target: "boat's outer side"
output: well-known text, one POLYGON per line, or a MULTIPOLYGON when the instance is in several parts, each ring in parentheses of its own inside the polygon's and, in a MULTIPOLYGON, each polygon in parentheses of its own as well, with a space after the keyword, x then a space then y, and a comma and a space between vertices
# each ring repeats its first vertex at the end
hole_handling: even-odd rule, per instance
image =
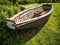
POLYGON ((53 6, 52 5, 52 9, 47 13, 43 15, 38 18, 37 19, 36 21, 32 21, 32 22, 26 24, 19 27, 15 27, 13 26, 12 28, 12 24, 14 24, 10 21, 7 21, 12 23, 7 23, 8 26, 10 26, 11 29, 24 29, 35 28, 39 26, 41 26, 41 24, 45 23, 48 19, 53 10, 53 6), (9 24, 10 25, 8 25, 8 24, 9 24))

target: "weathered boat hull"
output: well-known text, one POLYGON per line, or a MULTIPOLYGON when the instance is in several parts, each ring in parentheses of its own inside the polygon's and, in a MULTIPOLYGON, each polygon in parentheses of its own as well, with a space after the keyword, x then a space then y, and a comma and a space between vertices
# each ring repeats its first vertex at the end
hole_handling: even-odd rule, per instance
MULTIPOLYGON (((52 5, 50 5, 51 7, 49 8, 49 5, 48 8, 49 8, 49 11, 46 14, 44 14, 38 17, 35 17, 31 19, 30 20, 28 19, 25 22, 14 25, 12 25, 16 23, 12 21, 14 21, 14 19, 17 20, 17 18, 16 19, 14 17, 18 16, 17 17, 20 17, 18 15, 16 15, 14 17, 11 18, 6 20, 8 27, 10 27, 11 29, 30 29, 30 28, 36 28, 44 24, 44 23, 47 22, 48 19, 49 19, 49 16, 50 16, 53 10, 53 6, 52 5)), ((30 13, 34 14, 34 11, 37 12, 39 9, 40 6, 36 7, 36 8, 31 8, 30 10, 23 11, 23 13, 21 13, 21 14, 25 14, 26 12, 30 11, 30 13), (34 10, 32 13, 30 10, 34 10), (36 9, 38 8, 38 10, 35 10, 36 9)), ((45 7, 43 9, 46 10, 45 7)), ((25 16, 28 16, 28 15, 25 15, 25 16)), ((47 7, 46 7, 47 8, 47 7)), ((20 15, 20 14, 19 15, 20 15)), ((30 14, 31 15, 31 14, 30 14)), ((22 18, 23 19, 23 18, 22 18)), ((18 21, 19 21, 19 20, 18 21)), ((17 21, 16 22, 17 22, 17 21)))

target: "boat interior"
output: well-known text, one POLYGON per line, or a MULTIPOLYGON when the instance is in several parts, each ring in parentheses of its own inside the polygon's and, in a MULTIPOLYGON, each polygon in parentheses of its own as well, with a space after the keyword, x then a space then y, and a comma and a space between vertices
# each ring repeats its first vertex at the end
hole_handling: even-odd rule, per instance
MULTIPOLYGON (((17 24, 21 23, 26 20, 34 18, 39 17, 47 13, 51 10, 52 6, 47 4, 36 8, 34 8, 24 13, 17 16, 13 19, 15 24, 17 24)), ((12 18, 13 18, 13 17, 12 16, 12 18)))

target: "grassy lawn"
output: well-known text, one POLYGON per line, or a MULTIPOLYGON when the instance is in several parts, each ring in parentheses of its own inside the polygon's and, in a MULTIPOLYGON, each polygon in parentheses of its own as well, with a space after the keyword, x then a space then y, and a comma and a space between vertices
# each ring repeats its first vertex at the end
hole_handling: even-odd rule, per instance
MULTIPOLYGON (((5 19, 5 18, 10 17, 19 12, 20 11, 20 7, 18 7, 10 5, 6 6, 6 5, 1 6, 3 5, 0 5, 0 40, 1 44, 6 45, 60 45, 60 3, 50 3, 52 4, 54 8, 53 12, 50 17, 48 21, 44 27, 40 30, 38 30, 38 31, 33 29, 27 30, 14 30, 10 29, 6 26, 5 19)), ((30 6, 36 5, 40 5, 38 4, 29 4, 25 6, 32 5, 30 6)))

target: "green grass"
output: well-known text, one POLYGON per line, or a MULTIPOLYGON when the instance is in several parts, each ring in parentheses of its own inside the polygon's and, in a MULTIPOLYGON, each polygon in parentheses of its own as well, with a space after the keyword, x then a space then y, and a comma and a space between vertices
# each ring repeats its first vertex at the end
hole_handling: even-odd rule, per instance
MULTIPOLYGON (((52 4, 54 8, 53 12, 50 17, 47 23, 41 30, 37 32, 38 31, 33 29, 27 30, 14 30, 10 29, 6 26, 5 19, 5 18, 10 17, 19 12, 20 11, 20 7, 18 7, 10 5, 6 6, 6 5, 1 6, 3 5, 0 5, 0 43, 1 41, 3 45, 60 45, 60 3, 50 3, 52 4), (16 11, 16 12, 15 13, 15 11, 16 11)), ((38 4, 32 4, 35 5, 40 5, 38 4)), ((29 5, 30 5, 30 4, 29 3, 29 5)))

